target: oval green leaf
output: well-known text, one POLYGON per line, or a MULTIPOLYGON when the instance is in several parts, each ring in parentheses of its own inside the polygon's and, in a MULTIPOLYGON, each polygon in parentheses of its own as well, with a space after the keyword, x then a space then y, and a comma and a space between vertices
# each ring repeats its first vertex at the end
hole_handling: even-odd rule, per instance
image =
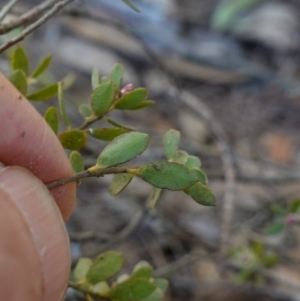
POLYGON ((58 85, 58 94, 59 108, 61 116, 66 125, 70 127, 70 121, 66 111, 65 102, 63 86, 63 82, 59 82, 58 85))
POLYGON ((193 168, 195 169, 191 169, 195 174, 200 182, 203 184, 207 185, 208 183, 208 179, 206 175, 202 170, 198 168, 193 168))
POLYGON ((57 108, 53 106, 52 106, 48 108, 44 115, 44 118, 48 125, 49 125, 56 135, 58 134, 59 128, 59 118, 57 108))
POLYGON ((50 85, 32 93, 26 95, 27 99, 33 101, 44 101, 49 99, 57 95, 58 91, 58 83, 54 83, 50 85))
POLYGON ((132 180, 133 176, 132 174, 115 174, 113 177, 112 181, 109 188, 109 193, 114 197, 116 196, 124 190, 132 180))
POLYGON ((208 187, 204 185, 200 182, 197 182, 197 183, 190 187, 184 190, 184 192, 191 196, 196 202, 202 205, 209 206, 215 206, 215 202, 216 202, 214 194, 211 191, 208 187))
POLYGON ((151 294, 155 289, 155 286, 147 280, 143 279, 129 279, 112 287, 108 295, 111 299, 121 301, 138 301, 145 298, 151 294))
POLYGON ((91 291, 95 294, 97 294, 101 296, 102 294, 102 296, 106 296, 108 291, 110 290, 109 286, 106 281, 102 281, 97 283, 91 288, 91 291))
POLYGON ((135 132, 126 133, 121 135, 114 139, 111 143, 106 146, 99 156, 97 160, 97 165, 101 168, 105 168, 121 164, 126 162, 134 158, 146 150, 149 142, 149 135, 143 133, 135 132))
POLYGON ((92 115, 92 111, 89 105, 85 104, 81 104, 79 107, 79 113, 86 119, 87 119, 92 115))
POLYGON ((187 166, 189 168, 200 168, 201 166, 201 162, 199 158, 195 156, 188 156, 187 161, 186 159, 185 166, 187 166))
POLYGON ((76 282, 80 281, 84 279, 85 279, 87 273, 93 263, 91 259, 89 258, 80 258, 77 263, 73 271, 72 275, 72 279, 76 282))
POLYGON ((131 277, 131 279, 149 279, 152 277, 153 273, 153 269, 151 265, 148 262, 144 261, 140 261, 134 268, 131 277))
POLYGON ((146 181, 154 186, 164 189, 175 190, 182 190, 187 188, 191 186, 197 182, 197 178, 194 173, 184 166, 176 163, 164 162, 157 162, 153 163, 147 164, 138 168, 136 175, 140 177, 146 181))
POLYGON ((99 72, 97 68, 93 68, 92 72, 91 81, 92 89, 93 91, 98 87, 100 83, 100 79, 99 72))
POLYGON ((26 77, 29 73, 29 64, 28 57, 25 51, 22 47, 18 46, 14 49, 14 50, 12 54, 11 61, 11 65, 13 70, 21 70, 25 73, 26 77))
POLYGON ((189 156, 187 152, 186 151, 178 150, 175 154, 175 155, 172 160, 173 161, 177 163, 185 165, 186 162, 189 156))
POLYGON ((115 103, 114 107, 121 110, 130 110, 146 100, 148 94, 148 90, 145 88, 137 88, 127 93, 123 96, 115 103))
POLYGON ((268 235, 274 235, 279 233, 282 232, 285 227, 285 223, 282 221, 277 221, 279 222, 275 222, 271 224, 265 229, 265 233, 268 235))
POLYGON ((105 114, 111 105, 113 101, 114 97, 114 92, 115 94, 113 83, 109 81, 110 82, 107 82, 103 83, 96 88, 91 97, 91 107, 93 111, 96 116, 101 116, 105 114))
POLYGON ((163 278, 156 278, 152 280, 152 283, 163 292, 165 293, 167 291, 169 284, 168 280, 163 278))
POLYGON ((172 160, 176 153, 177 152, 180 140, 180 132, 176 130, 171 129, 164 135, 163 140, 163 145, 166 156, 168 160, 172 160))
POLYGON ((42 60, 37 67, 33 72, 31 76, 32 78, 36 78, 38 77, 46 71, 50 65, 52 60, 52 56, 50 55, 42 59, 42 60))
POLYGON ((297 213, 299 211, 300 207, 300 199, 294 199, 289 205, 289 212, 293 213, 297 213))
POLYGON ((120 87, 120 86, 123 76, 124 70, 123 72, 123 67, 120 63, 116 63, 113 67, 111 71, 110 78, 114 84, 116 89, 118 90, 120 87))
POLYGON ((148 101, 144 101, 140 103, 140 104, 135 107, 134 107, 130 110, 138 110, 150 107, 154 105, 155 103, 155 101, 150 100, 148 101))
POLYGON ((76 151, 72 151, 69 158, 71 163, 71 164, 73 168, 74 173, 78 173, 83 171, 84 169, 84 163, 82 157, 80 153, 76 151))
POLYGON ((163 301, 164 295, 162 291, 158 288, 156 288, 149 296, 139 301, 163 301))
POLYGON ((121 268, 124 262, 124 258, 122 253, 113 251, 108 251, 98 256, 88 271, 86 275, 86 278, 88 282, 94 284, 105 280, 111 277, 117 273, 121 268))
POLYGON ((91 136, 100 140, 107 141, 111 141, 117 137, 125 133, 129 132, 129 130, 122 128, 98 128, 94 129, 90 128, 88 131, 91 136))
POLYGON ((85 146, 87 140, 85 132, 77 129, 73 129, 62 132, 59 136, 59 139, 64 148, 71 150, 79 150, 85 146))
POLYGON ((16 70, 10 74, 9 79, 10 81, 16 88, 21 94, 26 95, 27 91, 27 78, 25 72, 21 70, 16 70))

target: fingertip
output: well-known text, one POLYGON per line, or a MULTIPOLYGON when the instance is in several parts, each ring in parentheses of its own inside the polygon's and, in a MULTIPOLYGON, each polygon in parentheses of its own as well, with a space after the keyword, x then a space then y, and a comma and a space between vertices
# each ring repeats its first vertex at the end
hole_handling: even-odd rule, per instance
POLYGON ((0 274, 0 295, 2 300, 19 301, 25 301, 34 300, 45 301, 62 300, 67 286, 70 269, 70 253, 68 236, 66 232, 63 219, 53 198, 43 183, 28 171, 19 167, 5 167, 0 170, 0 244, 1 250, 0 263, 1 267, 0 274))

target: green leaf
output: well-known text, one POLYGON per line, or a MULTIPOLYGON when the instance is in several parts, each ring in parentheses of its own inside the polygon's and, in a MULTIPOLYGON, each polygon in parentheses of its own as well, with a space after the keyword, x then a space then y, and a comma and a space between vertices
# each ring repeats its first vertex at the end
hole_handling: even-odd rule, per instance
POLYGON ((25 51, 22 47, 19 46, 15 48, 12 54, 11 62, 12 70, 21 70, 25 73, 26 77, 29 73, 29 64, 28 57, 25 51))
POLYGON ((122 173, 124 174, 116 174, 114 175, 111 183, 109 189, 109 193, 114 197, 124 190, 131 181, 133 177, 133 175, 132 174, 128 174, 122 173))
POLYGON ((148 101, 144 101, 139 104, 136 106, 130 109, 133 110, 139 110, 153 106, 155 103, 155 101, 149 100, 148 101))
POLYGON ((153 269, 151 265, 147 262, 145 261, 141 261, 135 266, 131 276, 131 279, 149 279, 152 277, 153 273, 153 269))
POLYGON ((48 108, 44 115, 44 118, 48 125, 49 125, 56 135, 58 134, 59 128, 59 118, 57 108, 53 106, 52 106, 48 108))
POLYGON ((94 262, 87 273, 86 278, 88 282, 94 284, 105 280, 111 277, 117 273, 121 268, 124 262, 124 258, 122 253, 113 251, 109 251, 99 255, 94 262))
POLYGON ((215 206, 215 202, 216 202, 214 194, 211 191, 208 187, 204 185, 200 182, 197 182, 197 183, 190 187, 184 190, 184 192, 191 196, 196 202, 202 205, 209 206, 215 206))
POLYGON ((45 87, 26 96, 28 100, 35 101, 44 101, 49 99, 57 95, 58 91, 58 83, 54 83, 50 85, 45 87))
POLYGON ((249 9, 259 2, 263 1, 261 0, 224 0, 219 2, 219 4, 213 14, 212 19, 212 26, 214 29, 221 30, 229 30, 233 26, 236 21, 236 20, 242 13, 248 9, 249 9))
POLYGON ((87 119, 92 115, 92 111, 89 105, 85 104, 81 104, 79 107, 79 113, 86 119, 87 119))
POLYGON ((108 284, 106 283, 108 282, 103 281, 96 283, 91 289, 91 290, 94 294, 103 295, 105 296, 110 289, 108 284))
POLYGON ((112 82, 105 82, 98 86, 93 93, 91 97, 91 107, 93 111, 96 116, 101 116, 105 114, 111 105, 113 101, 114 97, 114 87, 112 82))
POLYGON ((52 56, 50 55, 42 59, 42 60, 37 67, 33 72, 31 76, 31 78, 36 78, 38 77, 46 71, 50 65, 52 60, 52 56))
POLYGON ((273 253, 268 253, 270 254, 265 255, 263 259, 262 258, 262 262, 264 266, 265 267, 269 268, 274 266, 275 265, 279 262, 279 258, 278 258, 277 254, 273 253))
POLYGON ((161 196, 162 190, 163 189, 159 188, 153 186, 152 189, 152 190, 148 203, 148 207, 149 209, 153 209, 155 208, 159 198, 161 196))
POLYGON ((100 79, 99 72, 97 68, 93 68, 92 72, 91 83, 93 92, 97 87, 98 87, 100 83, 100 79))
POLYGON ((87 273, 93 263, 91 259, 89 258, 80 258, 77 263, 73 271, 72 276, 75 282, 81 281, 81 280, 85 279, 87 273))
POLYGON ((67 126, 70 127, 70 121, 66 111, 64 95, 63 84, 64 83, 60 82, 58 84, 58 95, 59 107, 60 113, 62 117, 62 118, 67 126))
POLYGON ((260 258, 264 257, 263 256, 264 251, 265 247, 263 243, 260 241, 254 241, 252 244, 252 248, 255 254, 260 258))
POLYGON ((123 301, 138 301, 145 298, 151 294, 155 289, 155 286, 147 280, 143 279, 130 279, 128 280, 123 282, 115 285, 113 286, 108 294, 109 297, 114 300, 123 301))
POLYGON ((185 166, 189 168, 194 169, 194 168, 196 169, 201 167, 201 162, 199 158, 195 156, 188 156, 188 157, 185 163, 185 166))
POLYGON ((140 10, 129 0, 122 0, 122 1, 135 11, 138 12, 140 12, 140 10))
POLYGON ((283 221, 277 221, 279 222, 275 222, 267 226, 266 230, 265 228, 265 233, 268 235, 274 235, 279 233, 284 229, 285 225, 283 221))
POLYGON ((59 139, 64 148, 71 150, 79 150, 85 146, 86 144, 86 136, 85 132, 77 129, 71 129, 63 132, 59 135, 59 139))
POLYGON ((276 215, 279 216, 283 217, 287 215, 289 213, 281 206, 276 204, 272 204, 271 207, 272 212, 276 215))
POLYGON ((167 291, 169 284, 168 280, 163 278, 156 278, 152 280, 153 284, 163 292, 165 293, 167 291))
POLYGON ((149 296, 139 301, 162 301, 164 297, 164 295, 162 291, 158 288, 156 288, 149 296))
POLYGON ((125 110, 130 110, 133 108, 134 108, 144 101, 146 100, 148 94, 148 90, 144 88, 137 88, 127 93, 116 101, 114 105, 114 106, 116 109, 125 110))
POLYGON ((198 168, 193 168, 195 169, 191 169, 195 174, 198 179, 201 183, 206 185, 208 184, 208 180, 206 175, 202 170, 198 168))
POLYGON ((141 300, 142 301, 161 301, 165 300, 164 292, 162 291, 158 288, 156 288, 149 296, 141 300))
POLYGON ((123 66, 120 64, 118 63, 114 65, 111 71, 110 78, 114 84, 116 89, 118 90, 120 87, 123 76, 124 71, 123 70, 123 66))
POLYGON ((128 274, 122 274, 118 276, 116 280, 116 283, 121 283, 129 279, 130 277, 130 275, 128 274))
POLYGON ((74 173, 78 173, 83 171, 84 169, 84 163, 82 157, 80 153, 76 151, 72 151, 70 155, 70 161, 73 168, 74 173))
POLYGON ((122 128, 90 128, 88 131, 91 136, 100 140, 107 141, 111 141, 117 137, 125 133, 130 132, 126 129, 122 128))
POLYGON ((180 139, 180 132, 175 130, 171 129, 164 135, 163 140, 163 145, 166 156, 169 159, 167 160, 172 160, 176 153, 179 145, 180 139))
POLYGON ((106 146, 99 156, 97 160, 97 165, 101 168, 105 168, 121 164, 126 162, 134 158, 146 150, 149 142, 149 135, 143 133, 135 132, 130 132, 121 135, 116 138, 110 143, 106 146))
POLYGON ((26 95, 27 91, 27 81, 26 74, 21 70, 16 70, 10 74, 9 79, 10 81, 16 88, 21 94, 26 95))
POLYGON ((180 150, 179 150, 175 153, 175 157, 174 155, 172 162, 173 161, 177 163, 185 165, 186 161, 187 161, 188 157, 189 156, 187 152, 180 150))
POLYGON ((100 84, 105 84, 103 83, 111 82, 110 78, 107 76, 102 76, 100 80, 100 84))
POLYGON ((175 190, 182 190, 187 188, 191 186, 197 182, 197 179, 194 173, 184 166, 176 163, 162 162, 156 162, 140 166, 137 171, 136 175, 140 177, 146 181, 154 186, 164 189, 175 190))
POLYGON ((299 211, 300 207, 300 199, 296 199, 292 201, 289 205, 289 212, 292 213, 297 213, 299 211))

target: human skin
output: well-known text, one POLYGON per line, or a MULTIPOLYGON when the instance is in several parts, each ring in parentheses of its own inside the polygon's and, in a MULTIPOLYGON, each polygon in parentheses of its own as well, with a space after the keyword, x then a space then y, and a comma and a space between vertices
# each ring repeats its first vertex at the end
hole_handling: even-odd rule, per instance
POLYGON ((67 157, 56 136, 40 115, 28 101, 16 90, 0 72, 0 160, 2 164, 0 171, 0 299, 14 301, 57 301, 62 300, 66 289, 70 268, 70 255, 68 238, 65 228, 64 222, 70 215, 75 201, 76 188, 74 182, 54 189, 49 192, 44 184, 50 183, 55 180, 71 176, 73 172, 67 157))

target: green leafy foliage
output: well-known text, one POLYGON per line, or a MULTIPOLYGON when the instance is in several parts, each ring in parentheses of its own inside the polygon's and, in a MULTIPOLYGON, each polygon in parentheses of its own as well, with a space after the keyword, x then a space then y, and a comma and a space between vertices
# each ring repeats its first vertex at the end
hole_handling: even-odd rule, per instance
POLYGON ((116 274, 121 268, 122 267, 124 262, 124 258, 122 253, 113 251, 109 251, 99 255, 92 265, 88 271, 86 275, 86 278, 88 282, 94 284, 100 282, 109 278, 116 274))
POLYGON ((83 148, 86 144, 87 140, 85 132, 80 130, 75 129, 71 129, 63 132, 59 134, 59 139, 64 148, 71 150, 79 150, 83 148))
POLYGON ((151 294, 155 289, 155 286, 147 280, 143 279, 129 279, 125 281, 120 283, 119 283, 112 287, 108 294, 110 298, 114 300, 125 301, 138 301, 145 298, 151 294))
POLYGON ((233 264, 238 270, 238 272, 235 278, 238 282, 253 282, 258 285, 263 283, 264 281, 263 269, 272 267, 278 263, 278 258, 275 253, 267 250, 261 241, 254 241, 249 247, 245 247, 237 248, 231 251, 230 257, 233 264))
POLYGON ((148 262, 144 261, 141 261, 135 266, 131 276, 131 279, 149 279, 152 277, 153 273, 153 269, 148 262))
POLYGON ((79 107, 79 113, 86 119, 87 119, 92 116, 93 113, 89 105, 85 104, 81 104, 79 107))
POLYGON ((58 111, 56 107, 52 106, 48 108, 44 115, 44 118, 47 123, 52 129, 57 136, 59 129, 59 120, 58 111))
POLYGON ((263 0, 222 0, 217 7, 213 14, 212 19, 212 27, 219 30, 226 30, 230 29, 238 17, 244 12, 263 0))
POLYGON ((198 181, 197 183, 196 183, 192 186, 184 190, 187 194, 191 196, 196 202, 202 205, 209 206, 214 206, 216 201, 215 202, 215 197, 214 195, 208 187, 198 181))
POLYGON ((149 135, 137 132, 131 132, 120 135, 116 138, 109 144, 108 144, 100 154, 97 160, 97 166, 101 168, 105 168, 118 165, 126 162, 134 158, 146 150, 149 142, 149 135))
POLYGON ((58 94, 59 108, 61 116, 63 120, 68 127, 72 126, 71 125, 69 118, 66 111, 64 95, 63 87, 63 83, 61 82, 59 82, 58 85, 58 94))
POLYGON ((91 83, 93 92, 97 87, 98 87, 100 83, 100 79, 99 72, 97 68, 93 68, 92 72, 91 83))
POLYGON ((21 70, 25 73, 26 77, 29 73, 29 64, 28 57, 25 51, 22 47, 18 46, 12 51, 11 64, 12 70, 21 70))
POLYGON ((74 173, 78 173, 83 171, 84 169, 84 163, 82 157, 79 152, 75 151, 72 151, 70 155, 70 160, 74 173))
POLYGON ((144 88, 137 88, 127 93, 115 102, 114 106, 116 109, 125 110, 129 110, 133 109, 138 106, 146 100, 148 94, 148 90, 144 88))
POLYGON ((93 263, 91 259, 89 258, 80 258, 77 263, 75 267, 71 276, 72 280, 77 282, 82 280, 85 279, 87 273, 91 267, 93 263))
POLYGON ((54 83, 52 84, 34 92, 27 95, 26 96, 27 99, 33 101, 44 101, 49 99, 57 95, 58 91, 58 83, 54 83))
POLYGON ((129 130, 122 128, 93 128, 88 130, 89 134, 95 138, 105 141, 111 141, 117 137, 125 133, 129 132, 129 130))
POLYGON ((52 56, 49 55, 42 59, 42 60, 33 72, 32 71, 31 78, 36 78, 43 74, 49 67, 51 63, 52 59, 52 56))
POLYGON ((123 67, 121 64, 118 63, 114 65, 111 71, 110 78, 112 81, 116 89, 118 90, 120 87, 124 72, 123 67))
POLYGON ((124 174, 120 173, 122 174, 116 174, 114 175, 111 183, 109 189, 109 193, 113 196, 117 196, 120 192, 124 190, 131 181, 134 175, 130 174, 124 174))
POLYGON ((187 188, 191 186, 197 182, 197 179, 194 173, 184 166, 176 163, 162 162, 156 162, 140 166, 136 174, 147 182, 159 188, 173 190, 182 190, 187 188))
POLYGON ((9 77, 10 82, 12 83, 21 94, 26 95, 27 91, 27 80, 26 75, 23 70, 18 69, 11 73, 9 77))
POLYGON ((96 88, 91 97, 91 106, 92 110, 96 117, 97 116, 101 116, 105 114, 107 112, 113 101, 115 93, 114 87, 112 82, 108 81, 103 83, 96 88))
POLYGON ((176 153, 177 152, 180 140, 180 132, 175 130, 170 129, 164 136, 163 139, 163 145, 166 156, 169 159, 167 160, 172 160, 176 153))

